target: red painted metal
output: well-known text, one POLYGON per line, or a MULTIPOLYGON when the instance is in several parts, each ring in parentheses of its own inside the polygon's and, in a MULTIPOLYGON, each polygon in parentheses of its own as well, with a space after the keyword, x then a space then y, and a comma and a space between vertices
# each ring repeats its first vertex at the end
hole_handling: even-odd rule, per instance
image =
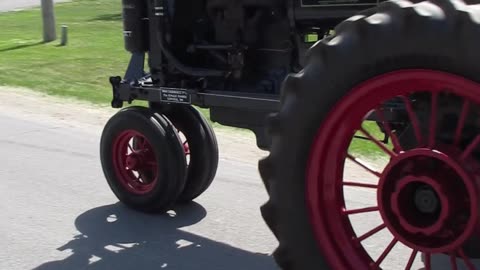
POLYGON ((154 188, 158 181, 158 176, 157 161, 151 145, 147 139, 140 133, 134 130, 127 130, 118 134, 113 141, 112 156, 114 170, 118 180, 125 189, 134 194, 141 195, 151 192, 154 188))
POLYGON ((441 152, 429 149, 414 149, 400 155, 389 163, 383 172, 381 177, 377 194, 381 215, 391 232, 409 247, 431 253, 446 253, 457 250, 474 232, 478 219, 478 191, 470 174, 458 161, 460 156, 453 152, 441 152), (435 192, 439 199, 440 209, 436 215, 428 215, 415 210, 415 206, 408 203, 414 196, 414 187, 420 185, 427 186, 435 192), (466 210, 470 218, 465 222, 461 221, 466 210), (429 163, 434 163, 435 170, 430 169, 429 163))
POLYGON ((186 156, 190 155, 190 147, 187 140, 183 143, 184 152, 186 156))
MULTIPOLYGON (((480 105, 480 85, 459 76, 439 71, 425 70, 401 70, 379 76, 362 83, 353 89, 337 103, 323 122, 314 139, 306 171, 306 201, 310 214, 310 218, 317 242, 333 270, 364 270, 377 269, 393 248, 400 242, 412 250, 404 259, 405 265, 403 269, 411 269, 413 262, 419 253, 424 253, 426 260, 426 269, 430 269, 430 257, 436 253, 454 254, 458 257, 465 259, 468 267, 473 267, 470 261, 465 257, 461 247, 465 240, 471 237, 479 223, 479 205, 478 164, 470 155, 480 139, 473 139, 466 148, 459 143, 469 108, 480 105), (394 146, 393 151, 379 145, 379 140, 372 141, 390 158, 387 166, 381 170, 371 168, 359 159, 348 153, 348 148, 355 133, 359 131, 374 139, 365 129, 359 128, 368 113, 377 112, 380 122, 384 122, 384 116, 378 108, 384 103, 399 96, 404 102, 417 144, 413 149, 403 150, 396 136, 392 136, 394 146), (440 145, 435 135, 438 131, 437 120, 440 116, 437 106, 441 106, 439 95, 446 92, 463 98, 464 104, 459 111, 459 123, 453 131, 453 145, 440 145), (343 187, 367 189, 376 191, 378 205, 359 209, 346 209, 343 187), (413 198, 412 186, 416 189, 422 185, 428 188, 430 194, 435 194, 441 209, 436 212, 423 212, 403 202, 413 198), (413 92, 424 92, 430 94, 432 101, 430 120, 426 125, 428 134, 424 135, 417 115, 409 98, 413 92), (360 236, 356 235, 349 216, 377 210, 384 222, 360 236), (392 240, 378 258, 372 258, 362 244, 366 239, 386 230, 392 235, 392 240), (378 183, 363 184, 361 179, 350 179, 344 183, 344 167, 346 160, 350 160, 378 179, 378 183), (439 169, 427 169, 426 163, 437 164, 439 169), (466 213, 466 220, 461 219, 461 213, 466 213), (427 219, 420 214, 432 214, 427 219)), ((392 135, 391 127, 387 125, 385 131, 392 135)))

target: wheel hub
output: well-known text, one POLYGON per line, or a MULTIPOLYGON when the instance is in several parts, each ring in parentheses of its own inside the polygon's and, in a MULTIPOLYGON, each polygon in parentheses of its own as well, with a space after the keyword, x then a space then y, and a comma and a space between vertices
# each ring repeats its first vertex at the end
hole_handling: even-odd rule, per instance
POLYGON ((400 241, 414 249, 426 252, 448 252, 454 250, 464 243, 471 234, 478 221, 478 191, 468 169, 468 162, 462 162, 461 156, 452 151, 444 152, 428 149, 414 149, 400 154, 393 158, 382 174, 379 185, 378 200, 380 212, 388 228, 400 241))
POLYGON ((128 171, 129 170, 139 170, 137 169, 141 168, 141 163, 142 163, 140 155, 131 153, 133 154, 128 155, 126 159, 126 163, 128 171))
POLYGON ((154 154, 151 150, 151 145, 143 135, 136 131, 130 130, 126 130, 118 135, 114 140, 112 152, 115 172, 120 183, 131 192, 135 194, 145 194, 151 191, 154 187, 158 179, 158 173, 156 169, 157 160, 154 154), (133 139, 133 145, 129 144, 133 139))
POLYGON ((437 181, 429 177, 425 176, 414 177, 416 176, 407 176, 399 181, 391 199, 391 209, 398 217, 398 221, 403 229, 412 234, 420 233, 426 235, 431 235, 437 232, 441 229, 450 213, 450 203, 451 199, 455 200, 455 194, 447 193, 437 181))
POLYGON ((425 186, 418 187, 415 192, 414 198, 416 209, 422 213, 428 214, 432 214, 436 212, 439 208, 440 207, 439 202, 439 198, 437 194, 434 189, 430 186, 428 185, 423 185, 425 186))

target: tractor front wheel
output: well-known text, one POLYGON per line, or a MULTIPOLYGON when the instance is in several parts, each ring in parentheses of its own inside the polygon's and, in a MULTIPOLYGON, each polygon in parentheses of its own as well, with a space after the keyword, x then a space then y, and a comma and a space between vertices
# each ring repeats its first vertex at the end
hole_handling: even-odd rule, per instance
POLYGON ((323 269, 348 270, 395 269, 433 269, 436 256, 447 256, 450 260, 439 269, 480 269, 473 259, 480 257, 480 244, 474 240, 480 229, 480 124, 477 119, 480 111, 480 6, 448 1, 432 1, 412 2, 400 0, 382 3, 375 9, 347 20, 336 27, 336 34, 321 41, 310 49, 305 68, 297 74, 289 76, 284 84, 280 111, 269 120, 268 127, 272 140, 269 156, 260 162, 259 168, 270 198, 261 210, 264 219, 280 242, 273 256, 284 270, 323 269), (402 125, 392 124, 392 117, 412 129, 414 140, 409 147, 402 147, 399 138, 402 125), (380 139, 377 125, 364 120, 375 118, 392 140, 388 145, 380 139), (361 143, 357 141, 358 135, 368 139, 361 143))
POLYGON ((174 204, 185 186, 186 162, 185 156, 178 136, 170 122, 146 108, 140 107, 130 107, 120 111, 109 120, 105 127, 101 138, 100 149, 101 162, 104 174, 111 189, 121 202, 134 209, 145 212, 165 212, 174 204))
POLYGON ((184 189, 178 199, 178 203, 187 203, 195 199, 208 189, 215 177, 217 171, 219 160, 219 152, 216 137, 214 131, 206 119, 198 110, 191 106, 183 105, 172 105, 162 109, 161 113, 170 120, 177 130, 181 138, 185 154, 187 158, 187 169, 186 184, 184 189))

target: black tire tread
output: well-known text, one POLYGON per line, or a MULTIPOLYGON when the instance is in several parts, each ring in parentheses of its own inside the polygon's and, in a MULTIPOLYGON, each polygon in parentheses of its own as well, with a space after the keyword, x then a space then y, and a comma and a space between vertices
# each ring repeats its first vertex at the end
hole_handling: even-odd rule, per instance
POLYGON ((205 118, 197 109, 192 106, 172 106, 161 111, 162 114, 171 121, 174 126, 180 130, 184 130, 184 134, 189 142, 191 149, 191 161, 198 163, 192 168, 188 168, 186 184, 182 192, 177 199, 177 203, 187 203, 193 200, 205 192, 209 187, 215 178, 219 161, 219 154, 218 143, 213 129, 205 118), (192 153, 197 150, 199 153, 192 153))

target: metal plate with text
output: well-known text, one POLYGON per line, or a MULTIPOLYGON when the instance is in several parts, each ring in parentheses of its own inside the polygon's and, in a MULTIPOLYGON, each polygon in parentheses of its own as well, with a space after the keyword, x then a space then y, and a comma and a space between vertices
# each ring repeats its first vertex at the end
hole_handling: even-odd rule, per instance
POLYGON ((186 90, 182 89, 170 88, 161 88, 161 97, 160 97, 162 102, 174 103, 185 104, 191 104, 191 97, 190 93, 186 90))

